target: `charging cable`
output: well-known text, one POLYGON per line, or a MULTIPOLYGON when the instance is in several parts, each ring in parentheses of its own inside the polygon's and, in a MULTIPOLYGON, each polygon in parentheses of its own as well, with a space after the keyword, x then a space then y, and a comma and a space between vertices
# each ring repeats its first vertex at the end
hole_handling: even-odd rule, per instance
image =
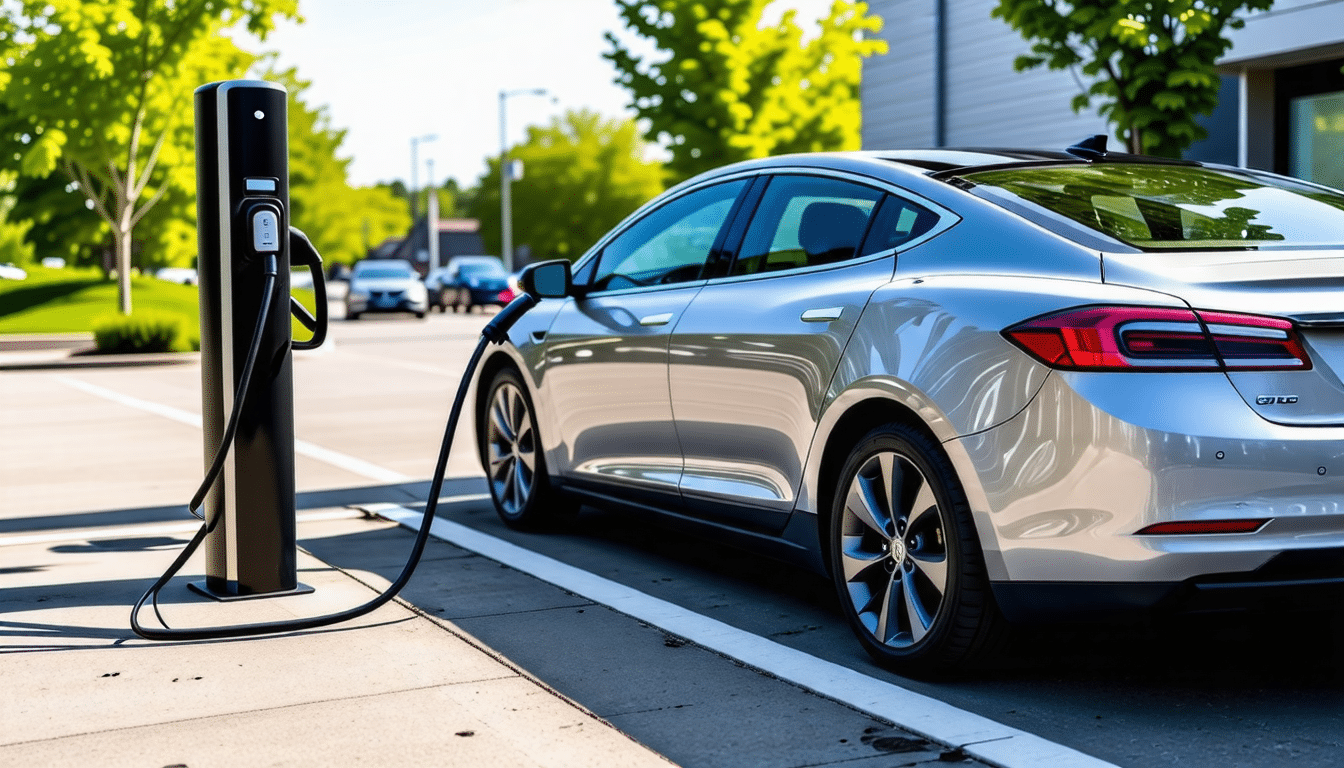
MULTIPOLYGON (((366 603, 341 612, 308 618, 204 628, 172 628, 165 621, 158 607, 158 594, 178 572, 218 522, 218 516, 205 522, 168 569, 141 597, 131 611, 130 626, 138 636, 151 640, 192 640, 237 638, 306 630, 343 622, 368 614, 393 599, 410 580, 426 546, 442 489, 450 449, 473 374, 489 343, 503 343, 510 327, 539 301, 535 295, 524 292, 503 309, 485 326, 469 360, 455 396, 443 437, 423 518, 409 557, 400 575, 387 589, 366 603), (161 627, 146 627, 139 622, 138 616, 146 601, 151 602, 161 627)), ((264 297, 243 369, 237 395, 220 447, 210 468, 189 507, 191 513, 199 517, 196 511, 217 479, 227 452, 232 446, 237 421, 249 386, 254 364, 262 343, 264 329, 275 290, 277 267, 274 255, 267 257, 264 297)))

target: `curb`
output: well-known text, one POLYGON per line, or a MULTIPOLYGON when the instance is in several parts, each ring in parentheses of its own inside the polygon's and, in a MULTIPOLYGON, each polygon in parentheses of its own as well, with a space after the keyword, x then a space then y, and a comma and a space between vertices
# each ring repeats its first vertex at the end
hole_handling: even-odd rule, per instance
POLYGON ((90 333, 52 333, 50 334, 8 334, 0 335, 0 353, 6 352, 52 350, 72 350, 91 349, 94 345, 94 336, 90 333))
POLYGON ((101 368, 191 364, 200 362, 199 352, 108 355, 73 355, 59 351, 49 350, 30 354, 20 353, 0 353, 0 371, 59 369, 74 368, 101 368))

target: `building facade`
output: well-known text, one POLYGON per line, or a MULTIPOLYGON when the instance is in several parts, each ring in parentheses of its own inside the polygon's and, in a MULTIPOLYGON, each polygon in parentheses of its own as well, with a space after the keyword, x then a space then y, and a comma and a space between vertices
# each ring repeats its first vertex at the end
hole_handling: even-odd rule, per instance
MULTIPOLYGON (((891 52, 865 61, 862 95, 864 148, 956 146, 1063 148, 1089 135, 1113 132, 1093 109, 1075 113, 1069 102, 1087 86, 1079 73, 1043 70, 1015 73, 1012 61, 1030 48, 1017 32, 990 14, 998 0, 871 0, 870 9, 886 21, 882 34, 891 52)), ((1245 28, 1228 33, 1233 45, 1218 67, 1223 74, 1219 109, 1201 121, 1211 136, 1186 152, 1188 158, 1273 170, 1341 188, 1344 182, 1344 0, 1278 0, 1270 10, 1247 15, 1245 28)))

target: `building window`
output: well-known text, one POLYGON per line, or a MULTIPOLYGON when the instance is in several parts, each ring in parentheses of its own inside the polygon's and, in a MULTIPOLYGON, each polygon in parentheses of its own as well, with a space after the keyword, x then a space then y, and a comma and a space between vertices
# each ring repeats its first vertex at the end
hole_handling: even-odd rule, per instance
POLYGON ((1344 90, 1330 93, 1295 98, 1290 101, 1289 119, 1290 127, 1289 141, 1290 149, 1288 173, 1293 176, 1344 189, 1344 90))
POLYGON ((1281 69, 1276 72, 1275 82, 1277 117, 1276 170, 1292 176, 1338 188, 1344 188, 1344 75, 1341 71, 1344 60, 1333 60, 1308 65, 1281 69))

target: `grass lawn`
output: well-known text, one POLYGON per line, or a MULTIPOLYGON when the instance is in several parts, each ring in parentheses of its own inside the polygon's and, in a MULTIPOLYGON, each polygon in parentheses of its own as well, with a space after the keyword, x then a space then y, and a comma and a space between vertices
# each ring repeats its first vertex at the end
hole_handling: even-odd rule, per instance
MULTIPOLYGON (((103 277, 101 271, 93 268, 79 269, 51 269, 27 266, 28 279, 21 281, 0 281, 0 334, 21 334, 91 332, 96 320, 103 316, 117 314, 117 283, 103 277)), ((151 277, 132 277, 132 309, 148 309, 182 316, 191 335, 199 335, 199 313, 196 287, 170 283, 151 277)))
MULTIPOLYGON (((0 280, 0 334, 26 334, 91 332, 98 318, 118 313, 116 281, 103 278, 100 270, 92 268, 70 269, 54 269, 32 266, 25 268, 29 277, 22 281, 0 280)), ((146 309, 180 315, 190 337, 199 338, 198 288, 176 284, 148 276, 132 278, 132 312, 146 309)), ((313 305, 312 291, 294 291, 295 295, 311 310, 313 305)), ((295 323, 296 338, 307 338, 310 334, 295 323)))

